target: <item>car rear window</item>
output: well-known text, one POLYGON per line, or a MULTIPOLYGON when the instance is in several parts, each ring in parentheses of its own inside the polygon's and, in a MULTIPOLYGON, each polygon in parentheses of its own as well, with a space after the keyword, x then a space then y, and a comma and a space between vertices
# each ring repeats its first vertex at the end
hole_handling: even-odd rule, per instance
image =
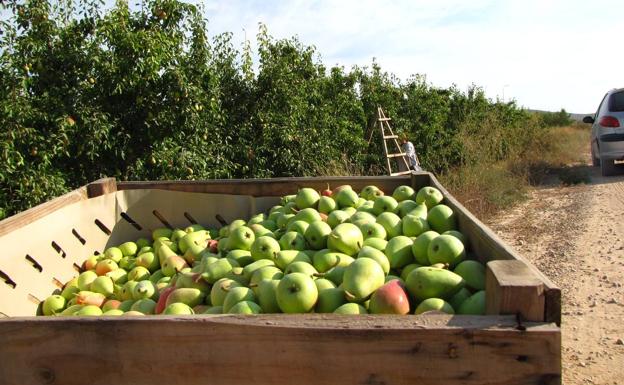
POLYGON ((609 110, 613 112, 620 112, 624 111, 624 91, 620 91, 612 94, 610 100, 609 106, 609 110))

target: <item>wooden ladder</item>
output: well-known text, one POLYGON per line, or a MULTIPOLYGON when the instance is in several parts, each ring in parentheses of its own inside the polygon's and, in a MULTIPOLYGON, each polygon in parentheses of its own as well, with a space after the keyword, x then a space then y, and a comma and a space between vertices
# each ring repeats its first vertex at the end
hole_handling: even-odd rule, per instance
POLYGON ((381 134, 388 172, 390 176, 406 175, 411 173, 410 167, 406 159, 406 155, 401 148, 398 141, 398 136, 394 134, 389 123, 391 119, 386 117, 381 107, 378 106, 377 110, 378 114, 378 121, 381 134), (400 158, 406 166, 407 171, 392 172, 391 163, 390 158, 400 158), (393 153, 389 153, 387 141, 391 141, 395 145, 397 152, 393 153))

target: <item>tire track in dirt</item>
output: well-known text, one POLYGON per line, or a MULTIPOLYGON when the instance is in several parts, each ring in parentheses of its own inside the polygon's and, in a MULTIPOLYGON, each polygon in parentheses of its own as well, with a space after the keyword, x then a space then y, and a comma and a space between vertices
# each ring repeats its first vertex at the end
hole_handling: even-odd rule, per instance
POLYGON ((538 188, 532 191, 528 200, 520 205, 489 220, 488 225, 521 254, 529 260, 562 289, 562 351, 564 384, 624 384, 624 175, 605 178, 600 176, 599 169, 586 166, 593 180, 590 184, 570 187, 551 185, 538 188))

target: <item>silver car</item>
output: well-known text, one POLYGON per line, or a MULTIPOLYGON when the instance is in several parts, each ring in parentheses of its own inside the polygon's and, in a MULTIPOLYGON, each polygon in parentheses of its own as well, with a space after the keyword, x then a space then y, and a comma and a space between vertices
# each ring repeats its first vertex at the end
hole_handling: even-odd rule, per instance
POLYGON ((591 148, 592 162, 594 166, 600 166, 602 175, 607 176, 615 173, 615 166, 614 162, 617 160, 624 160, 624 88, 610 90, 605 96, 600 104, 594 117, 590 116, 584 117, 583 122, 592 124, 591 141, 591 148))

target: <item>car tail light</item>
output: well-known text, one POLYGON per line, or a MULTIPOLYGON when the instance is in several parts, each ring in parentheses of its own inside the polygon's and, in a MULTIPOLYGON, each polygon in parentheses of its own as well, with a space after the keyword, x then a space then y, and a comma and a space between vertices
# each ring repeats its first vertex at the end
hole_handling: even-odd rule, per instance
POLYGON ((600 119, 599 124, 604 127, 611 127, 616 128, 620 126, 619 120, 616 118, 612 116, 605 116, 600 119))

